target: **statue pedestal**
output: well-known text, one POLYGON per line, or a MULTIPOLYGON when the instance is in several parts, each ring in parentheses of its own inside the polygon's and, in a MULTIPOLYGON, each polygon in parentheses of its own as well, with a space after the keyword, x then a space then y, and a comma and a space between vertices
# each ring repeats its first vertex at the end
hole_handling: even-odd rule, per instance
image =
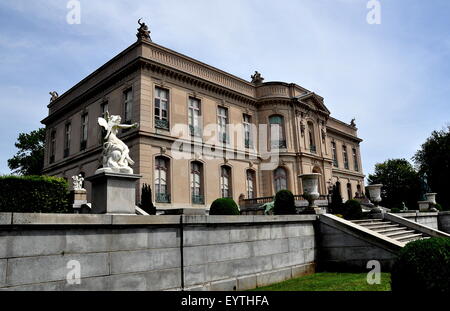
POLYGON ((72 204, 74 211, 75 214, 77 214, 81 213, 81 207, 86 204, 87 204, 87 194, 85 189, 81 189, 83 190, 72 190, 71 194, 72 202, 74 204, 72 204))
POLYGON ((136 214, 135 210, 136 204, 135 200, 136 196, 136 183, 142 176, 138 175, 108 172, 105 171, 84 179, 92 183, 92 214, 136 214))

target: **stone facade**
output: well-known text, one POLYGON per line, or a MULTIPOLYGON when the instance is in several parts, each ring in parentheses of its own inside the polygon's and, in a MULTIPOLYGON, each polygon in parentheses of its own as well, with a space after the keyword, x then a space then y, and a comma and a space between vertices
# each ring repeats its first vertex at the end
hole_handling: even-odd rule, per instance
MULTIPOLYGON (((69 179, 81 173, 86 177, 91 176, 101 165, 101 151, 102 131, 96 120, 107 110, 110 114, 122 116, 122 121, 139 123, 139 128, 122 132, 119 136, 130 148, 130 156, 137 162, 133 167, 135 173, 143 176, 138 187, 145 183, 150 184, 153 190, 154 200, 159 208, 208 207, 216 199, 223 196, 222 174, 228 175, 228 195, 237 201, 241 198, 272 196, 276 191, 276 168, 284 169, 282 185, 296 194, 303 194, 298 175, 312 172, 321 174, 319 189, 321 194, 328 194, 330 186, 339 182, 341 193, 345 200, 364 190, 364 178, 360 154, 360 142, 355 125, 342 122, 331 117, 322 97, 296 84, 280 82, 264 82, 260 79, 249 82, 149 41, 141 39, 50 103, 48 117, 42 121, 46 125, 47 133, 44 173, 69 179), (245 139, 239 130, 230 133, 226 143, 219 142, 217 133, 210 133, 193 128, 193 135, 183 136, 177 131, 176 125, 190 125, 189 106, 193 101, 198 107, 198 120, 203 127, 212 124, 216 129, 220 113, 226 110, 226 123, 230 126, 247 122, 255 127, 250 130, 250 139, 245 139), (268 162, 261 153, 265 141, 273 153, 269 130, 261 130, 260 126, 270 124, 272 120, 280 120, 283 135, 278 142, 279 160, 272 169, 262 167, 268 162), (207 160, 203 152, 192 152, 192 158, 179 160, 175 155, 174 142, 180 138, 190 145, 229 154, 207 160), (155 184, 160 172, 156 169, 163 162, 165 192, 157 193, 155 184), (200 186, 195 196, 191 181, 193 170, 193 161, 197 166, 200 186), (167 96, 167 108, 157 110, 157 103, 163 101, 167 96), (253 186, 251 192, 248 184, 251 179, 253 186)), ((86 187, 90 201, 91 186, 87 182, 86 187)))

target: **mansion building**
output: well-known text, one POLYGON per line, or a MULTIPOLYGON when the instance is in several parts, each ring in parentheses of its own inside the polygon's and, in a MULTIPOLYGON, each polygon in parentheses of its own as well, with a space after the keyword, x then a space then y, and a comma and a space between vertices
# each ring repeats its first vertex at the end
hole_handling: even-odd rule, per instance
MULTIPOLYGON (((196 207, 208 208, 216 198, 231 197, 236 201, 273 196, 278 190, 287 189, 296 194, 303 194, 300 174, 320 173, 319 184, 320 193, 325 196, 335 184, 345 201, 363 193, 364 183, 360 153, 360 140, 353 120, 350 125, 331 117, 322 97, 296 84, 281 82, 266 82, 257 71, 249 82, 152 42, 147 26, 141 22, 136 42, 59 97, 53 91, 48 116, 42 122, 46 127, 46 140, 44 174, 70 179, 75 175, 92 176, 102 165, 102 129, 96 121, 107 112, 111 115, 120 115, 123 123, 139 123, 138 128, 122 131, 118 137, 129 146, 135 174, 143 175, 137 186, 136 196, 139 201, 141 185, 145 183, 151 185, 154 204, 161 209, 196 207), (192 147, 191 157, 181 158, 175 154, 182 151, 177 141, 192 147), (187 126, 188 134, 182 135, 175 128, 179 124, 187 126), (201 152, 202 148, 223 156, 208 157, 201 152), (240 125, 243 133, 228 130, 229 125, 240 125), (218 130, 214 133, 203 129, 212 124, 218 130), (277 157, 268 157, 260 152, 266 149, 277 157), (272 166, 266 165, 276 159, 272 166)), ((86 181, 89 200, 91 187, 86 181)))

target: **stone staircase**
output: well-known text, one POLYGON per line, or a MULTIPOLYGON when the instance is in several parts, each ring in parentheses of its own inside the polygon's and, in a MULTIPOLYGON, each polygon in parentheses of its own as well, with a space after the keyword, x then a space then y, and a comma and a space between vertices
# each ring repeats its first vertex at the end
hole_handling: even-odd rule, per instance
POLYGON ((367 219, 365 220, 355 220, 350 222, 358 225, 382 235, 395 240, 401 243, 406 243, 421 239, 428 239, 429 236, 407 227, 384 219, 367 219))

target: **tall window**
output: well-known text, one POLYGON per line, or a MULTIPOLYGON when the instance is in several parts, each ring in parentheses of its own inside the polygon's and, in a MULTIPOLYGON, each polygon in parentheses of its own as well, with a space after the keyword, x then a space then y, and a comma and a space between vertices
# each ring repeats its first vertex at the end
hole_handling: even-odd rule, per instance
POLYGON ((244 142, 245 148, 252 148, 253 143, 252 142, 252 129, 251 116, 246 114, 243 115, 244 136, 244 142))
POLYGON ((55 157, 56 139, 56 130, 52 130, 50 136, 50 157, 49 161, 50 163, 51 164, 55 162, 55 157))
POLYGON ((108 101, 106 101, 102 103, 101 106, 101 116, 104 117, 107 111, 108 113, 109 111, 109 105, 108 101))
POLYGON ((189 98, 189 121, 190 135, 193 136, 201 136, 201 119, 200 121, 201 115, 201 104, 200 100, 193 98, 189 98))
POLYGON ((191 183, 192 203, 195 204, 204 204, 203 177, 203 164, 199 162, 192 162, 191 165, 191 183))
POLYGON ((228 133, 227 129, 228 125, 228 109, 224 107, 218 107, 218 128, 219 142, 226 143, 229 141, 228 133))
POLYGON ((313 123, 309 122, 308 123, 308 130, 309 142, 310 152, 312 153, 316 153, 317 149, 316 150, 315 136, 314 131, 314 127, 313 123))
POLYGON ((222 166, 221 169, 220 185, 221 189, 221 193, 223 198, 228 198, 232 197, 231 175, 231 168, 227 166, 222 166))
POLYGON ((286 148, 286 141, 284 133, 284 120, 283 116, 277 115, 275 116, 271 116, 269 119, 270 127, 270 131, 271 147, 276 149, 281 148, 286 148))
POLYGON ((124 92, 124 123, 127 124, 131 124, 132 122, 132 116, 133 96, 133 92, 131 88, 124 92))
POLYGON ((157 87, 155 89, 155 126, 156 128, 165 129, 165 130, 169 129, 169 91, 165 89, 157 87))
POLYGON ((247 170, 247 184, 246 182, 247 190, 247 197, 248 199, 252 199, 256 197, 256 181, 255 172, 252 170, 247 170))
POLYGON ((357 152, 356 148, 353 148, 352 151, 353 155, 354 169, 355 171, 359 171, 359 166, 357 152))
POLYGON ((67 123, 65 126, 65 131, 64 148, 64 157, 68 157, 70 153, 71 135, 71 123, 67 123))
POLYGON ((86 149, 88 137, 88 114, 86 113, 81 116, 81 137, 80 150, 82 151, 86 149))
POLYGON ((156 198, 156 202, 161 203, 170 203, 169 180, 169 160, 164 157, 157 157, 155 163, 155 182, 156 198))
POLYGON ((336 144, 335 142, 332 142, 332 149, 333 161, 333 165, 334 167, 338 167, 337 151, 336 144))
POLYGON ((344 167, 345 169, 349 169, 349 161, 348 157, 347 148, 346 146, 341 147, 343 148, 343 155, 344 167))
POLYGON ((274 173, 274 181, 275 191, 276 193, 281 190, 285 190, 288 188, 287 181, 287 173, 285 169, 281 167, 277 169, 276 169, 274 173))

